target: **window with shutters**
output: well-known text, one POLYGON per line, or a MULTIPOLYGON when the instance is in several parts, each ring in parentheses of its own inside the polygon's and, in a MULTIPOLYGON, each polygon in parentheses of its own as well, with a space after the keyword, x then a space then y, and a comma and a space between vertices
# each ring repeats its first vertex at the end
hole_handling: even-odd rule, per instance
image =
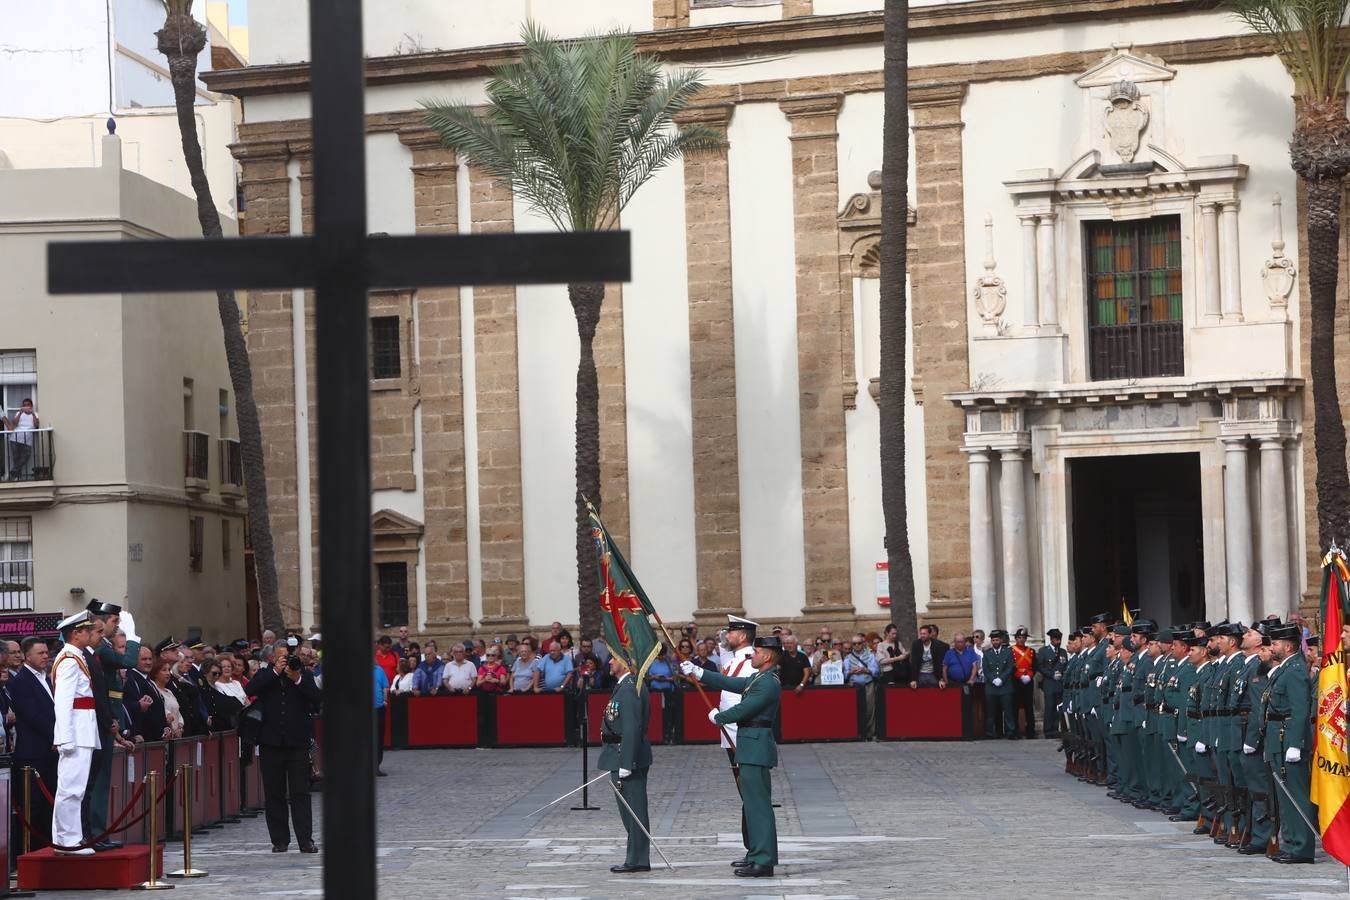
POLYGON ((409 621, 408 610, 408 568, 406 563, 400 562, 376 563, 379 619, 382 627, 407 625, 409 621))

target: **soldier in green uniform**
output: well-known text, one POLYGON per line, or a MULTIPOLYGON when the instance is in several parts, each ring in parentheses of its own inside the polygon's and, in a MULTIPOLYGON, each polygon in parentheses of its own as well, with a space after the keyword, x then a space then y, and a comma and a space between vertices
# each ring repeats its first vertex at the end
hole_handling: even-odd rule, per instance
POLYGON ((1216 815, 1218 827, 1213 841, 1218 844, 1241 843, 1237 832, 1240 805, 1238 796, 1241 774, 1233 771, 1234 750, 1240 756, 1240 746, 1235 745, 1236 734, 1232 727, 1233 682, 1239 677, 1242 658, 1240 643, 1246 628, 1241 623, 1224 623, 1216 627, 1216 645, 1219 651, 1216 671, 1212 681, 1209 737, 1203 748, 1197 745, 1197 751, 1209 752, 1213 757, 1222 805, 1216 815))
POLYGON ((1117 762, 1117 797, 1125 802, 1136 803, 1145 793, 1143 778, 1138 766, 1136 735, 1139 725, 1133 701, 1133 684, 1135 647, 1128 640, 1121 643, 1116 649, 1113 714, 1109 727, 1117 762))
POLYGON ((603 716, 601 737, 602 747, 597 766, 609 771, 611 780, 632 810, 632 814, 620 804, 620 816, 627 833, 627 849, 624 863, 610 867, 612 873, 623 874, 650 871, 650 842, 644 828, 649 832, 647 778, 652 759, 652 752, 647 736, 649 713, 649 697, 646 689, 633 675, 623 657, 616 653, 610 658, 610 668, 616 682, 603 716))
POLYGON ((1066 772, 1080 775, 1081 748, 1074 704, 1078 697, 1079 685, 1077 680, 1081 664, 1081 656, 1082 636, 1080 630, 1073 630, 1067 639, 1067 658, 1062 679, 1063 691, 1060 703, 1061 709, 1059 720, 1064 731, 1061 736, 1060 750, 1066 754, 1066 772))
POLYGON ((1156 732, 1156 718, 1150 721, 1149 708, 1157 658, 1155 634, 1157 625, 1152 620, 1140 619, 1132 625, 1130 638, 1135 648, 1131 703, 1134 710, 1136 728, 1132 744, 1140 791, 1133 805, 1142 809, 1156 809, 1160 798, 1159 773, 1154 765, 1153 736, 1156 732))
POLYGON ((1178 811, 1171 801, 1175 791, 1174 781, 1180 773, 1166 745, 1173 739, 1170 731, 1174 730, 1175 722, 1173 715, 1164 713, 1164 698, 1168 680, 1176 662, 1172 655, 1173 643, 1173 630, 1169 628, 1158 632, 1150 643, 1149 650, 1155 660, 1147 687, 1146 728, 1150 765, 1156 772, 1157 793, 1149 798, 1155 809, 1168 816, 1178 811))
MULTIPOLYGON (((91 673, 97 716, 104 746, 94 751, 84 807, 86 839, 102 835, 109 823, 108 808, 110 800, 113 738, 111 732, 116 718, 112 705, 121 706, 121 670, 135 668, 139 657, 140 643, 133 617, 118 605, 95 599, 86 606, 96 623, 96 638, 86 652, 92 670, 96 665, 100 671, 91 673), (112 639, 119 628, 127 635, 126 650, 120 655, 114 648, 112 639)), ((95 850, 101 851, 121 848, 122 842, 107 838, 94 844, 95 850)))
POLYGON ((1106 731, 1101 717, 1103 711, 1102 688, 1107 660, 1106 648, 1109 616, 1104 613, 1093 617, 1090 622, 1091 633, 1084 637, 1084 662, 1080 677, 1082 685, 1082 718, 1087 736, 1094 747, 1092 780, 1102 785, 1107 782, 1107 759, 1105 743, 1106 731))
POLYGON ((1317 822, 1310 798, 1310 767, 1313 745, 1310 723, 1315 693, 1301 650, 1301 627, 1293 623, 1272 630, 1272 660, 1276 663, 1270 673, 1262 698, 1264 737, 1261 748, 1268 768, 1283 780, 1288 793, 1276 787, 1279 809, 1281 852, 1272 857, 1274 861, 1287 864, 1312 863, 1316 842, 1315 835, 1299 814, 1299 810, 1312 822, 1317 822))
POLYGON ((1047 631, 1048 643, 1037 650, 1035 657, 1035 671, 1040 676, 1043 701, 1042 724, 1043 736, 1047 738, 1059 737, 1061 721, 1060 707, 1064 699, 1066 671, 1069 663, 1068 653, 1062 646, 1063 635, 1059 629, 1052 628, 1047 631))
POLYGON ((1185 769, 1184 775, 1179 774, 1172 805, 1178 808, 1178 812, 1168 817, 1173 821, 1198 820, 1201 815, 1200 798, 1201 773, 1194 754, 1191 730, 1199 726, 1200 714, 1198 706, 1200 693, 1196 686, 1201 666, 1206 665, 1205 638, 1189 628, 1175 635, 1174 647, 1180 647, 1182 655, 1169 680, 1169 686, 1164 693, 1165 708, 1171 708, 1174 713, 1171 735, 1178 756, 1185 769))
MULTIPOLYGON (((1260 734, 1262 711, 1259 701, 1265 690, 1271 665, 1272 649, 1270 629, 1281 624, 1276 620, 1256 623, 1246 637, 1260 641, 1247 659, 1246 682, 1238 705, 1241 748, 1240 761, 1246 786, 1245 832, 1238 853, 1244 855, 1265 854, 1269 844, 1273 817, 1270 812, 1269 781, 1261 751, 1262 738, 1260 734)), ((1248 642, 1244 640, 1244 651, 1248 642)))
POLYGON ((986 718, 985 729, 987 737, 1003 736, 1014 740, 1017 736, 1015 712, 1013 708, 1013 678, 1015 667, 1011 649, 1006 644, 1008 634, 1006 630, 996 629, 990 632, 991 649, 985 651, 981 665, 984 673, 986 718))
POLYGON ((712 715, 712 721, 718 725, 734 723, 738 726, 736 760, 740 770, 740 790, 748 836, 746 857, 733 864, 737 877, 770 877, 778 860, 776 827, 771 798, 771 770, 776 766, 777 758, 773 729, 780 701, 781 688, 776 670, 782 647, 778 636, 755 637, 752 664, 757 671, 751 677, 733 677, 702 668, 687 660, 681 661, 680 670, 684 676, 701 681, 705 686, 740 694, 740 703, 712 715))

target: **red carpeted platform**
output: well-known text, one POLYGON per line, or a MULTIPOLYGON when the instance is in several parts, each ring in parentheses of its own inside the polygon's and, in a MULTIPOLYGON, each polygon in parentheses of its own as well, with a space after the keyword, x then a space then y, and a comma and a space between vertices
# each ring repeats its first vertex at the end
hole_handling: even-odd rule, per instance
MULTIPOLYGON (((145 845, 132 845, 116 850, 98 853, 91 856, 73 856, 59 855, 47 848, 18 856, 18 886, 24 890, 116 889, 126 889, 145 882, 149 876, 149 847, 145 845)), ((163 844, 158 847, 159 871, 163 872, 163 844)))

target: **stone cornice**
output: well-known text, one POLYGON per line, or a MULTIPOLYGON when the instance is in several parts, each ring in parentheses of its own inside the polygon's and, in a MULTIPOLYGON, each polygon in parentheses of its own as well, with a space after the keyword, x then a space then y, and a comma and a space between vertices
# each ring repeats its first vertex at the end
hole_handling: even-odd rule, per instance
POLYGON ((726 129, 735 111, 735 105, 730 103, 696 104, 688 107, 674 115, 674 120, 678 125, 699 124, 714 128, 726 129))
MULTIPOLYGON (((691 61, 753 55, 768 55, 815 47, 882 42, 883 17, 880 11, 833 16, 803 16, 779 21, 736 23, 641 32, 637 35, 639 50, 673 61, 691 61)), ((970 0, 962 3, 917 7, 910 11, 910 39, 1099 19, 1167 15, 1212 8, 1213 0, 970 0)), ((484 76, 494 67, 516 61, 522 45, 513 43, 445 51, 369 58, 365 63, 368 86, 484 76)), ((290 63, 210 71, 202 76, 209 89, 242 97, 273 93, 299 93, 308 92, 309 63, 290 63)))
POLYGON ((841 107, 844 97, 843 93, 826 93, 781 99, 779 105, 784 114, 790 119, 820 116, 835 116, 841 107))
POLYGON ((1176 400, 1216 399, 1237 396, 1290 395, 1303 389, 1304 380, 1299 378, 1257 378, 1228 381, 1169 383, 1110 382, 1084 384, 1044 390, 971 391, 946 393, 943 397, 957 406, 971 408, 1003 408, 1098 405, 1114 405, 1122 403, 1152 403, 1176 400))

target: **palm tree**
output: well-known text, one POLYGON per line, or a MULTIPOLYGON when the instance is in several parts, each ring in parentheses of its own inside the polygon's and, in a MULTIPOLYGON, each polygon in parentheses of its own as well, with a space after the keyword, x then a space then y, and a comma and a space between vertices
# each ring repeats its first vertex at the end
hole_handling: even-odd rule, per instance
MULTIPOLYGON (((262 438, 253 391, 250 363, 239 310, 233 290, 217 291, 217 305, 223 333, 227 362, 234 394, 251 539, 263 626, 279 633, 285 625, 280 607, 269 517, 262 438)), ((197 60, 207 41, 206 28, 192 16, 193 0, 162 0, 166 15, 164 26, 156 33, 159 51, 168 61, 182 146, 197 204, 198 220, 204 238, 222 238, 221 223, 206 176, 195 122, 196 74, 197 60)))
MULTIPOLYGON (((532 22, 522 29, 524 47, 520 62, 497 67, 487 85, 488 105, 483 113, 465 104, 424 101, 426 123, 438 133, 443 144, 460 154, 490 177, 510 182, 515 192, 562 231, 609 230, 617 225, 620 212, 640 187, 659 169, 689 151, 721 146, 721 135, 701 125, 674 128, 673 119, 703 87, 702 72, 682 69, 663 76, 659 59, 636 52, 636 40, 630 33, 616 31, 575 40, 555 40, 532 22)), ((577 371, 575 441, 577 583, 581 631, 588 636, 599 634, 598 576, 585 499, 601 509, 599 450, 598 385, 592 347, 606 289, 602 283, 572 283, 567 286, 580 340, 580 359, 577 371)))
POLYGON ((1337 389, 1334 339, 1343 185, 1343 179, 1350 170, 1350 125, 1346 113, 1345 81, 1350 60, 1350 47, 1341 31, 1350 7, 1350 0, 1228 0, 1228 7, 1254 31, 1270 38, 1295 84, 1295 125, 1290 147, 1291 164, 1305 193, 1305 206, 1310 304, 1310 376, 1312 380, 1319 544, 1324 548, 1350 534, 1350 477, 1347 473, 1346 436, 1337 389))
POLYGON ((883 508, 892 620, 906 640, 917 637, 916 599, 907 523, 905 414, 907 319, 906 275, 907 271, 908 154, 909 144, 907 52, 908 0, 886 0, 884 11, 884 98, 881 230, 880 245, 880 452, 883 508))

